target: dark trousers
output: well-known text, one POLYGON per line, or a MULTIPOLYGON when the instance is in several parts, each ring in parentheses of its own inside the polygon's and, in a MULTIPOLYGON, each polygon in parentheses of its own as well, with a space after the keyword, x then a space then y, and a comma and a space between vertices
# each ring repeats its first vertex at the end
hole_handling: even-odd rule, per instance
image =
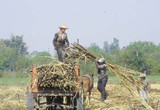
POLYGON ((98 84, 97 88, 101 94, 101 99, 106 99, 108 95, 108 94, 105 89, 106 83, 107 85, 108 77, 109 76, 105 76, 104 78, 98 80, 98 84))
POLYGON ((59 61, 63 62, 64 60, 65 57, 66 59, 67 55, 65 51, 65 48, 61 47, 63 48, 58 48, 57 51, 59 61))

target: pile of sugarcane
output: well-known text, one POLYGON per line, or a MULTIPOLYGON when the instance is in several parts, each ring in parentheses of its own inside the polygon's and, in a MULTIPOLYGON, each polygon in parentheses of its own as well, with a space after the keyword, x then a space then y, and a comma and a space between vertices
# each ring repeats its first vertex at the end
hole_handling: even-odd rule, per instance
MULTIPOLYGON (((147 109, 152 110, 152 107, 145 102, 146 101, 142 102, 140 101, 140 97, 137 91, 137 89, 144 90, 142 89, 143 87, 143 82, 139 80, 141 79, 136 78, 133 74, 141 74, 141 73, 136 71, 125 68, 118 65, 114 65, 107 62, 106 63, 107 67, 111 73, 115 74, 116 76, 121 82, 124 86, 125 87, 126 87, 135 98, 136 96, 138 101, 139 100, 147 109)), ((71 45, 67 50, 68 58, 74 58, 80 60, 78 59, 82 60, 85 60, 96 61, 97 57, 82 46, 79 44, 75 43, 71 45)))
POLYGON ((75 67, 74 63, 67 64, 59 62, 59 63, 52 65, 44 65, 37 67, 38 86, 38 87, 43 88, 53 88, 53 90, 57 90, 72 91, 76 88, 77 85, 76 80, 76 73, 74 67, 75 69, 75 67))

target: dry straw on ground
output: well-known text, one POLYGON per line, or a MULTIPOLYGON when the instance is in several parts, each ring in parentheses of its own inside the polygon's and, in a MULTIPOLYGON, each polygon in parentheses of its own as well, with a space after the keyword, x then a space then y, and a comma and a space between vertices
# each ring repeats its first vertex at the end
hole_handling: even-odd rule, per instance
POLYGON ((25 94, 26 90, 25 88, 27 87, 23 87, 19 86, 20 87, 14 86, 1 86, 0 89, 0 110, 25 110, 26 108, 25 103, 26 99, 26 95, 25 94))
MULTIPOLYGON (((109 95, 109 97, 103 102, 99 101, 100 95, 99 91, 96 89, 97 85, 95 83, 95 86, 92 92, 91 99, 89 104, 85 103, 86 109, 87 110, 146 110, 143 106, 136 98, 137 97, 132 96, 128 90, 121 84, 107 84, 106 89, 109 95)), ((160 84, 152 84, 152 88, 149 94, 150 94, 149 99, 149 105, 156 110, 157 110, 158 107, 160 110, 160 105, 157 106, 158 102, 158 101, 160 98, 160 84)))
MULTIPOLYGON (((109 96, 105 102, 102 102, 97 99, 100 97, 100 94, 98 90, 96 89, 97 87, 96 83, 93 85, 95 85, 93 90, 92 93, 90 103, 89 105, 86 105, 86 110, 130 110, 131 106, 133 108, 135 108, 142 105, 137 101, 130 93, 127 89, 122 86, 124 85, 116 84, 107 84, 106 89, 109 95, 109 96)), ((0 89, 0 110, 26 110, 26 86, 2 86, 1 84, 0 89), (18 95, 19 93, 19 97, 18 99, 18 95)), ((160 98, 160 84, 152 84, 152 88, 149 94, 150 94, 149 99, 149 103, 153 108, 157 108, 157 103, 160 98)), ((160 109, 160 105, 159 103, 159 107, 160 109)))

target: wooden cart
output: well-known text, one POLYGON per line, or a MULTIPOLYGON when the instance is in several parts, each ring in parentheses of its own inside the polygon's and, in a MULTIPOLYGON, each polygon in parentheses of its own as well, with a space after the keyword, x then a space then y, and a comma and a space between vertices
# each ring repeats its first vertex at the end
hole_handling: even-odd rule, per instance
MULTIPOLYGON (((33 66, 32 69, 30 77, 30 82, 27 87, 27 110, 82 110, 84 109, 83 104, 83 97, 82 99, 83 90, 81 86, 78 91, 67 92, 56 90, 52 88, 48 88, 44 89, 45 88, 39 88, 37 85, 37 81, 36 66, 33 66)), ((77 79, 78 82, 79 71, 79 68, 77 67, 75 67, 75 68, 77 79)))

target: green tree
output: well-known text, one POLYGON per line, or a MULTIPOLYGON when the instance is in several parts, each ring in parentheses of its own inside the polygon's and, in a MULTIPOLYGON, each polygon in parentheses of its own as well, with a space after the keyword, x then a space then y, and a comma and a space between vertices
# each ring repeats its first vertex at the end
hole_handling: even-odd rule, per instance
POLYGON ((150 56, 151 58, 151 53, 152 55, 156 48, 156 44, 155 46, 152 42, 142 42, 138 41, 140 42, 135 42, 131 43, 131 44, 121 51, 121 60, 124 64, 126 66, 132 69, 138 70, 139 71, 144 72, 144 70, 147 70, 147 73, 151 73, 152 68, 151 64, 148 63, 147 60, 150 56))
POLYGON ((31 58, 32 62, 32 64, 39 65, 47 64, 52 63, 54 63, 53 59, 50 53, 44 51, 42 52, 35 52, 30 54, 32 54, 31 58))
POLYGON ((113 42, 110 44, 106 41, 104 41, 104 43, 103 48, 105 52, 110 52, 115 50, 119 50, 120 49, 119 44, 119 40, 115 38, 113 38, 113 42))
POLYGON ((15 56, 16 52, 14 49, 6 47, 7 46, 0 45, 0 68, 1 72, 3 70, 13 70, 14 68, 14 57, 12 56, 15 56))
POLYGON ((0 70, 8 70, 12 71, 16 70, 17 67, 18 69, 17 64, 18 62, 21 57, 21 56, 26 57, 24 56, 28 54, 27 49, 27 47, 24 41, 23 40, 23 36, 13 36, 9 39, 1 39, 0 42, 0 61, 1 59, 0 64, 0 70))
POLYGON ((110 46, 108 42, 106 41, 104 41, 103 48, 105 52, 109 52, 110 50, 110 46))
POLYGON ((119 40, 115 38, 113 38, 113 42, 110 46, 110 51, 117 50, 119 49, 119 40))
POLYGON ((17 53, 17 54, 24 55, 28 54, 27 48, 28 49, 25 42, 23 40, 23 36, 12 36, 11 39, 8 39, 4 40, 4 45, 5 43, 6 47, 10 47, 11 48, 16 49, 17 53))

